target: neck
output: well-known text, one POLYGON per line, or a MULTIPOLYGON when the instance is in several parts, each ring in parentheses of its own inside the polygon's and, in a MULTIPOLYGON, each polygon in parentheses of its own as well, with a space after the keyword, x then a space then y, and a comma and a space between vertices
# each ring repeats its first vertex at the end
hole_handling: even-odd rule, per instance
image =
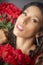
POLYGON ((28 53, 29 49, 30 48, 32 48, 30 47, 34 44, 33 43, 34 38, 27 39, 19 37, 17 37, 16 46, 17 49, 19 49, 24 53, 28 53), (27 50, 28 50, 28 51, 27 52, 27 50))

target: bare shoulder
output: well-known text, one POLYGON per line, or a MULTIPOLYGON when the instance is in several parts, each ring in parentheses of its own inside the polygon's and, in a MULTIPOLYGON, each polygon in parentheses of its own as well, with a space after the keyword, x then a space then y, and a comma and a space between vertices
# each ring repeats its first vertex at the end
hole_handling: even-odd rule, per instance
POLYGON ((41 53, 37 58, 35 64, 36 65, 43 65, 43 53, 41 53))

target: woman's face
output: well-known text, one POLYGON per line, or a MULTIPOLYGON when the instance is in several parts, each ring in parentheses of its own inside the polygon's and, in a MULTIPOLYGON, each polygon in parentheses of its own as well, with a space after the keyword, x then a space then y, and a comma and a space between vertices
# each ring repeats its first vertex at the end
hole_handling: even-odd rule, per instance
POLYGON ((31 6, 29 7, 23 11, 23 12, 18 18, 15 25, 13 32, 16 36, 27 38, 29 38, 35 36, 39 30, 40 27, 42 23, 42 14, 40 10, 37 6, 31 6))

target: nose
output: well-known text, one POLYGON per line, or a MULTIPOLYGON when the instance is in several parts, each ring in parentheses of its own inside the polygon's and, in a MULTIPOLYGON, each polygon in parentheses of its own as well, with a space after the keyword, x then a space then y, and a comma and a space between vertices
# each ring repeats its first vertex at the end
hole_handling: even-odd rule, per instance
POLYGON ((28 23, 27 19, 23 17, 23 18, 20 19, 20 21, 24 24, 28 24, 28 23))
POLYGON ((27 18, 26 20, 25 18, 22 20, 23 24, 28 24, 27 18))
POLYGON ((18 21, 22 22, 20 23, 23 24, 27 24, 28 23, 27 18, 27 17, 21 15, 18 17, 18 21))

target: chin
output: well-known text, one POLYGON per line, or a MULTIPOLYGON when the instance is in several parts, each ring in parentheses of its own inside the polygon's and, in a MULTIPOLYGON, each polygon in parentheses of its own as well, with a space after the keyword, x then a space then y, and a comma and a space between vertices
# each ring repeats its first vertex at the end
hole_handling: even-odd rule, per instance
POLYGON ((15 31, 14 34, 17 38, 18 37, 27 38, 27 36, 25 36, 25 34, 15 31))
POLYGON ((15 36, 19 36, 21 34, 16 30, 14 28, 13 33, 15 36))
POLYGON ((30 38, 31 37, 30 33, 29 35, 27 34, 26 36, 26 33, 18 31, 17 29, 14 29, 13 32, 14 35, 18 37, 26 38, 30 38))

